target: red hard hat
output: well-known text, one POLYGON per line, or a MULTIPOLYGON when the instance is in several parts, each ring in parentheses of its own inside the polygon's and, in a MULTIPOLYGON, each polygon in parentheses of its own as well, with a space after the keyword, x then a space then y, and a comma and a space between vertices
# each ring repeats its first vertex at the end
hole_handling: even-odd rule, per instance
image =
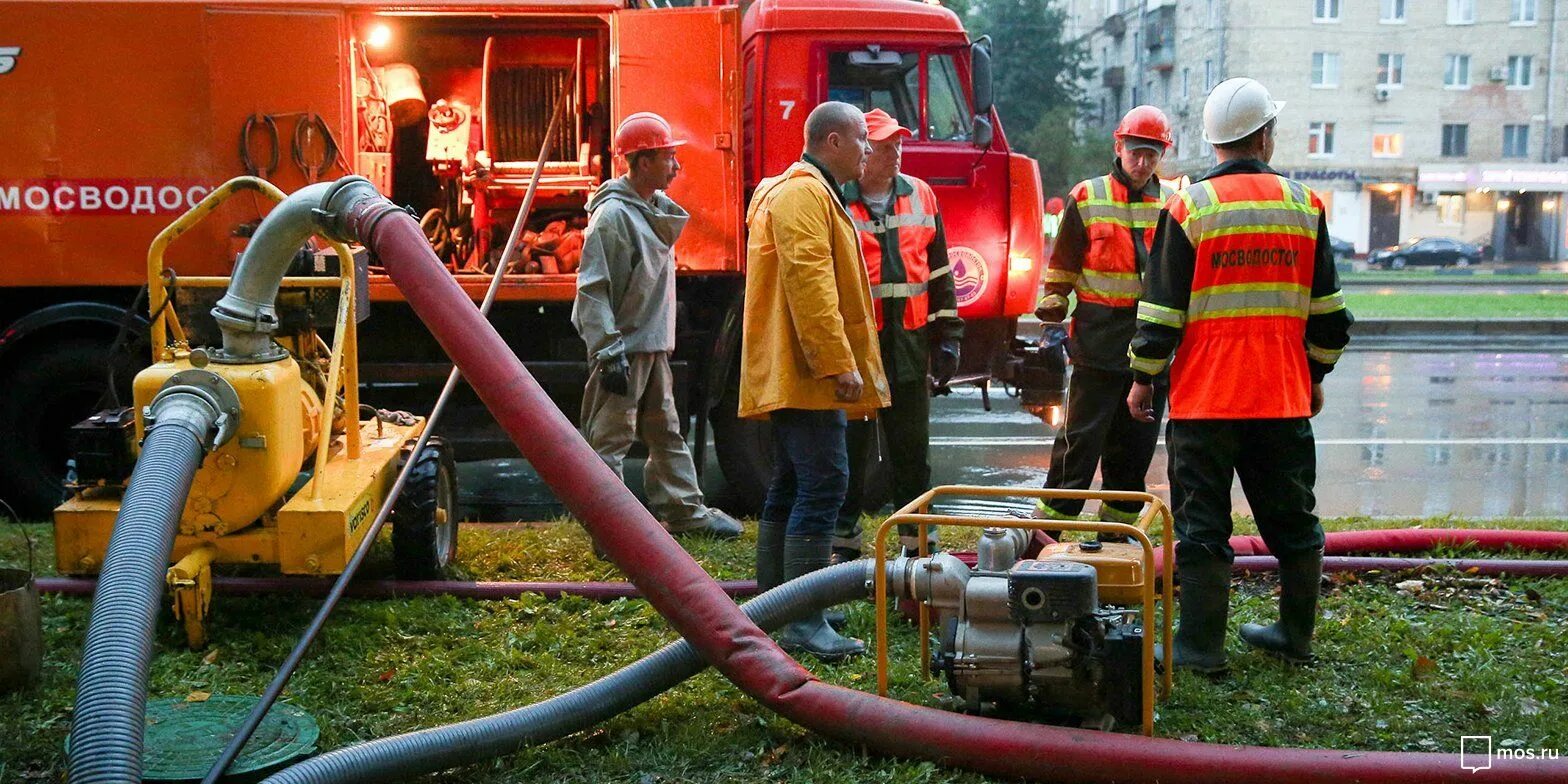
POLYGON ((1113 135, 1119 140, 1129 137, 1134 137, 1156 141, 1168 148, 1173 144, 1169 121, 1164 113, 1156 107, 1149 105, 1140 105, 1130 110, 1122 119, 1113 135))
POLYGON ((651 112, 639 112, 626 117, 617 129, 614 141, 614 153, 625 155, 641 151, 676 147, 685 144, 685 140, 677 140, 669 123, 659 115, 651 112))
POLYGON ((1061 212, 1064 208, 1064 202, 1062 198, 1053 196, 1045 203, 1045 210, 1047 214, 1055 215, 1061 212))

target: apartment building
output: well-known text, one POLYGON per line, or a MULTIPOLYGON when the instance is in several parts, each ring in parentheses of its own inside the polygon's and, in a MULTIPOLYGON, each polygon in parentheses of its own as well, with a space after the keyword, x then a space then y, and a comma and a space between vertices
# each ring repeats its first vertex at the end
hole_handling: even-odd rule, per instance
POLYGON ((1287 105, 1279 120, 1273 168, 1313 186, 1328 206, 1331 232, 1363 252, 1415 237, 1449 236, 1490 246, 1499 259, 1552 260, 1568 258, 1568 223, 1562 216, 1568 196, 1568 40, 1568 0, 1067 0, 1069 35, 1084 41, 1097 71, 1085 87, 1091 107, 1082 119, 1087 128, 1108 129, 1133 105, 1149 103, 1165 108, 1173 123, 1177 145, 1163 173, 1172 177, 1198 174, 1213 164, 1213 152, 1201 140, 1202 105, 1210 88, 1231 75, 1256 77, 1287 105))

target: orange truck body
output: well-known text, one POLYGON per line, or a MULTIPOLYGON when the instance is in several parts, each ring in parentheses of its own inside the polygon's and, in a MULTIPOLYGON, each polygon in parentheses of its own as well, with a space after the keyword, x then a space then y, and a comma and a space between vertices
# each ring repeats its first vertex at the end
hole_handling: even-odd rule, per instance
MULTIPOLYGON (((658 111, 688 143, 679 151, 684 169, 669 193, 694 216, 676 249, 680 274, 682 397, 723 419, 744 266, 744 206, 755 182, 799 157, 805 114, 831 96, 877 103, 876 70, 846 66, 846 52, 889 50, 903 57, 903 112, 918 133, 905 145, 905 171, 928 179, 937 191, 958 271, 962 313, 971 324, 964 369, 978 379, 1003 366, 1017 316, 1030 310, 1044 255, 1039 177, 1033 160, 1009 152, 994 111, 985 110, 995 136, 978 146, 970 118, 970 40, 951 11, 905 0, 759 0, 745 9, 726 4, 674 9, 595 0, 484 2, 118 2, 9 2, 0 4, 0 285, 0 380, 38 398, 0 405, 0 431, 16 451, 39 450, 0 467, 0 477, 31 466, 33 478, 0 486, 0 495, 37 508, 38 489, 63 470, 60 433, 102 400, 110 343, 132 344, 146 317, 131 310, 152 236, 215 186, 250 169, 286 190, 356 172, 372 178, 396 201, 462 216, 470 256, 453 259, 453 273, 477 301, 489 281, 483 265, 496 258, 515 214, 523 175, 539 163, 513 151, 536 148, 553 101, 532 100, 552 89, 570 90, 566 124, 544 173, 535 212, 578 213, 591 187, 618 172, 607 141, 618 120, 636 111, 658 111), (425 107, 446 99, 473 117, 473 139, 444 170, 425 150, 436 128, 417 113, 405 128, 386 124, 403 109, 386 90, 399 62, 417 69, 425 107), (531 88, 527 73, 565 73, 558 88, 531 88)), ((492 319, 566 412, 575 413, 586 370, 568 318, 576 277, 547 265, 541 272, 508 274, 492 319)), ((360 332, 367 400, 406 391, 409 408, 427 404, 447 365, 391 284, 372 267, 368 282, 374 317, 360 332)), ((180 275, 226 275, 266 203, 235 198, 171 248, 165 262, 180 275)))

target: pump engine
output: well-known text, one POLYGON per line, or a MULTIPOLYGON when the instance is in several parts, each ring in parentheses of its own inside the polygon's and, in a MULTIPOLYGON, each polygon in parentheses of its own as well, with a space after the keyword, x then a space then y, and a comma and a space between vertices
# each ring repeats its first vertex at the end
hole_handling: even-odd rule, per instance
POLYGON ((1066 551, 1037 560, 1016 560, 1028 539, 1022 530, 989 528, 980 542, 978 564, 972 569, 949 553, 910 561, 903 571, 902 594, 927 603, 936 613, 939 633, 930 664, 933 675, 945 676, 952 694, 962 699, 966 709, 975 713, 991 705, 1007 711, 1024 711, 1052 721, 1107 729, 1117 723, 1138 724, 1141 714, 1143 625, 1134 610, 1100 603, 1097 566, 1066 551))

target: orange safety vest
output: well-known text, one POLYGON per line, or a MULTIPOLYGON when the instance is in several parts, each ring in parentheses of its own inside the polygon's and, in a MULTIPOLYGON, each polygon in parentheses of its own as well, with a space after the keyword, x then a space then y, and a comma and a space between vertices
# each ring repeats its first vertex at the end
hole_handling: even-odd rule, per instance
POLYGON ((930 186, 921 179, 901 174, 897 176, 913 187, 910 194, 896 196, 891 214, 875 219, 865 204, 858 200, 849 203, 849 211, 858 232, 871 286, 877 330, 884 327, 882 300, 900 298, 906 299, 903 318, 904 329, 918 329, 940 316, 957 316, 956 311, 930 314, 927 291, 930 280, 952 272, 948 259, 942 259, 940 268, 930 269, 927 249, 936 236, 936 198, 930 186), (896 232, 900 256, 905 270, 905 283, 881 283, 882 259, 880 235, 890 230, 896 232))
POLYGON ((1137 305, 1142 289, 1132 231, 1142 231, 1145 249, 1151 247, 1160 211, 1174 191, 1160 183, 1160 201, 1137 200, 1124 184, 1110 174, 1078 183, 1071 193, 1084 224, 1089 242, 1080 273, 1048 270, 1047 281, 1073 282, 1078 301, 1119 308, 1131 308, 1137 305))
POLYGON ((1314 300, 1312 293, 1322 201, 1304 185, 1273 173, 1227 175, 1191 184, 1169 202, 1169 210, 1196 252, 1190 298, 1186 312, 1145 301, 1139 304, 1138 318, 1185 330, 1170 367, 1171 419, 1247 419, 1304 417, 1310 415, 1310 375, 1305 334, 1308 315, 1344 307, 1338 293, 1314 300))

